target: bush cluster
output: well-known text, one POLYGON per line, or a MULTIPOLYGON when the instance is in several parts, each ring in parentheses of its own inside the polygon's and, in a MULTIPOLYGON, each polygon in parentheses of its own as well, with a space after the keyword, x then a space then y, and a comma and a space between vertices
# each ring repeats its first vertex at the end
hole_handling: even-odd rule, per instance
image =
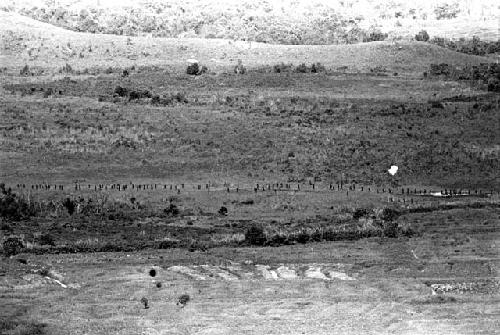
POLYGON ((417 34, 415 36, 415 40, 418 41, 422 41, 426 42, 429 41, 430 37, 426 30, 422 30, 417 34))
POLYGON ((461 38, 458 40, 454 40, 446 38, 439 37, 435 37, 429 40, 429 42, 454 51, 467 54, 483 56, 489 54, 500 53, 500 40, 490 42, 481 40, 479 37, 475 36, 471 39, 461 38))
POLYGON ((284 64, 286 63, 281 63, 273 65, 272 70, 275 73, 317 73, 324 72, 327 70, 326 69, 321 63, 317 62, 318 63, 313 63, 309 66, 308 66, 304 63, 297 65, 299 66, 294 66, 294 65, 290 63, 284 64))
POLYGON ((12 220, 17 221, 28 218, 32 216, 36 213, 34 206, 31 206, 25 199, 12 192, 12 191, 9 187, 7 190, 4 183, 0 183, 0 217, 12 220))
POLYGON ((298 12, 294 5, 278 8, 268 3, 251 2, 237 3, 222 8, 196 1, 189 3, 178 1, 160 2, 156 1, 134 6, 113 9, 98 7, 83 9, 69 6, 63 7, 57 3, 48 2, 39 6, 28 6, 17 9, 21 14, 68 29, 82 32, 137 36, 149 34, 156 37, 166 37, 175 38, 184 37, 219 38, 279 44, 343 44, 386 39, 383 34, 360 28, 359 24, 360 18, 354 20, 348 16, 339 15, 335 9, 329 6, 317 4, 313 7, 303 8, 298 12))

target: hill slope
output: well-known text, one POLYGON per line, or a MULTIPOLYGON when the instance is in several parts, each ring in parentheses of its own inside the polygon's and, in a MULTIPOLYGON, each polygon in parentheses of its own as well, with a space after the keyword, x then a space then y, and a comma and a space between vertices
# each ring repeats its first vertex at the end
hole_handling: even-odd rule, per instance
POLYGON ((377 66, 383 66, 390 70, 402 72, 421 72, 427 70, 430 63, 465 64, 487 62, 489 58, 461 54, 433 45, 420 42, 377 42, 349 45, 307 46, 276 45, 252 42, 235 42, 230 40, 185 38, 181 39, 163 38, 131 37, 73 32, 28 18, 14 13, 0 11, 1 63, 7 67, 20 67, 25 64, 55 69, 68 63, 75 69, 97 66, 105 67, 109 66, 154 65, 177 66, 186 64, 186 59, 194 57, 215 70, 234 65, 237 59, 242 59, 245 64, 250 67, 273 64, 281 62, 302 63, 320 62, 330 68, 348 66, 349 71, 365 71, 377 66))
POLYGON ((0 10, 13 11, 41 21, 75 31, 135 36, 144 35, 175 38, 183 37, 219 38, 294 45, 299 44, 340 44, 379 40, 382 33, 387 33, 389 38, 411 38, 422 29, 428 30, 432 37, 471 37, 476 34, 482 39, 493 40, 498 39, 498 4, 492 0, 472 2, 467 0, 448 0, 417 3, 413 2, 370 0, 319 0, 277 1, 261 0, 257 2, 246 0, 235 1, 195 0, 150 0, 146 1, 74 0, 45 1, 41 0, 4 0, 0 6, 0 10))

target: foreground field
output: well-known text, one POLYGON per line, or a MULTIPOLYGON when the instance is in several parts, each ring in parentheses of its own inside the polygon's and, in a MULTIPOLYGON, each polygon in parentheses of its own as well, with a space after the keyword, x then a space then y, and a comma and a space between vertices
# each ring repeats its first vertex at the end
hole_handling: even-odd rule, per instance
POLYGON ((3 324, 5 334, 32 334, 22 329, 41 329, 48 334, 314 334, 348 333, 365 334, 387 333, 410 334, 494 334, 499 327, 500 280, 498 274, 499 210, 453 210, 439 213, 411 215, 404 220, 420 223, 426 232, 420 237, 407 239, 370 239, 354 242, 334 242, 275 248, 216 248, 204 253, 178 250, 132 253, 113 253, 37 256, 22 255, 2 262, 3 275, 1 279, 2 315, 12 322, 3 324), (176 304, 181 294, 188 294, 190 299, 184 306, 176 304), (149 309, 144 309, 141 297, 148 298, 149 309), (17 262, 22 258, 28 261, 26 265, 17 262))

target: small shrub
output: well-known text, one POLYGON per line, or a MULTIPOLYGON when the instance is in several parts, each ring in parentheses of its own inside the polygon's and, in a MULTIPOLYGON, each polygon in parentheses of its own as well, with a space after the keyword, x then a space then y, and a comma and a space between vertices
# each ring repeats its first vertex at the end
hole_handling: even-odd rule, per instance
POLYGON ((53 237, 49 234, 42 234, 39 239, 39 241, 40 245, 45 246, 43 245, 51 246, 55 246, 55 242, 53 237))
POLYGON ((308 235, 306 231, 302 231, 296 236, 296 240, 298 243, 305 244, 310 241, 310 236, 308 235))
POLYGON ((125 68, 122 72, 122 75, 120 76, 124 77, 128 77, 129 75, 129 71, 126 69, 125 68))
POLYGON ((283 245, 288 245, 293 243, 294 242, 290 240, 287 235, 281 234, 275 234, 268 238, 266 242, 266 245, 277 247, 283 245))
POLYGON ((398 218, 401 214, 398 210, 391 208, 385 208, 381 211, 380 215, 380 219, 384 221, 393 221, 398 218))
POLYGON ((246 73, 246 69, 243 65, 241 60, 238 60, 238 66, 237 64, 234 68, 234 73, 237 74, 244 74, 246 73))
POLYGON ((3 242, 3 252, 6 257, 8 257, 21 253, 24 248, 24 246, 22 240, 16 237, 10 237, 3 242))
POLYGON ((417 34, 415 36, 415 40, 418 41, 422 41, 426 42, 429 41, 430 37, 426 30, 422 30, 417 34))
POLYGON ((158 246, 158 249, 166 249, 175 248, 179 247, 179 241, 175 240, 163 240, 165 241, 161 241, 158 246))
POLYGON ((35 215, 35 210, 31 205, 27 203, 25 199, 12 192, 10 188, 6 189, 4 184, 2 182, 0 185, 0 217, 16 221, 27 218, 31 216, 35 215))
POLYGON ((353 215, 353 219, 357 220, 363 217, 367 217, 369 214, 370 213, 368 209, 364 208, 358 208, 354 211, 353 215))
POLYGON ((434 13, 437 20, 445 19, 449 19, 456 18, 458 13, 460 13, 460 10, 459 5, 456 1, 455 3, 444 3, 438 6, 434 9, 434 13))
POLYGON ((397 222, 393 221, 384 221, 383 224, 383 232, 384 236, 391 238, 393 238, 397 237, 399 233, 398 226, 397 222))
POLYGON ((256 245, 261 246, 265 244, 266 242, 266 236, 262 227, 255 226, 251 226, 245 233, 245 242, 251 245, 256 245))
POLYGON ((171 203, 165 210, 164 208, 164 213, 170 216, 177 216, 181 213, 176 205, 171 203))
POLYGON ((200 71, 200 67, 199 67, 198 63, 193 63, 187 66, 186 73, 189 75, 198 75, 200 71))
POLYGON ((378 31, 373 31, 368 35, 363 37, 363 42, 364 42, 383 41, 387 39, 388 35, 387 33, 381 33, 383 32, 376 30, 378 31))
POLYGON ((129 92, 129 101, 141 99, 146 98, 151 98, 152 96, 151 92, 149 90, 137 91, 133 90, 129 92))
POLYGON ((128 95, 129 92, 128 89, 124 88, 120 86, 117 86, 114 91, 114 94, 120 96, 120 97, 124 97, 128 95))
POLYGON ((307 64, 303 63, 301 64, 294 69, 294 72, 299 73, 306 73, 310 72, 310 69, 305 65, 307 64))
POLYGON ((292 72, 293 68, 293 65, 291 64, 280 63, 273 66, 273 72, 276 73, 292 72))
POLYGON ((181 295, 178 299, 177 304, 177 305, 181 305, 183 308, 190 300, 190 296, 186 294, 181 295))
POLYGON ((219 214, 223 216, 226 216, 228 212, 228 209, 224 206, 222 206, 218 211, 219 214))
POLYGON ((201 241, 196 240, 192 240, 194 241, 191 241, 188 247, 188 251, 192 252, 199 251, 204 252, 208 250, 208 248, 207 244, 201 241))
POLYGON ((20 71, 20 75, 25 76, 30 76, 31 74, 31 73, 30 69, 28 65, 25 65, 20 71))
POLYGON ((188 101, 184 93, 179 92, 177 93, 172 97, 178 102, 181 103, 188 103, 188 101))
POLYGON ((317 63, 313 63, 311 66, 311 71, 312 73, 316 73, 325 72, 326 70, 325 66, 318 62, 317 63))
POLYGON ((69 215, 73 215, 73 214, 75 211, 76 207, 76 203, 72 200, 70 198, 66 198, 65 201, 64 200, 62 204, 67 210, 69 215))
POLYGON ((74 72, 71 66, 67 63, 59 70, 59 73, 68 73, 70 74, 74 72))

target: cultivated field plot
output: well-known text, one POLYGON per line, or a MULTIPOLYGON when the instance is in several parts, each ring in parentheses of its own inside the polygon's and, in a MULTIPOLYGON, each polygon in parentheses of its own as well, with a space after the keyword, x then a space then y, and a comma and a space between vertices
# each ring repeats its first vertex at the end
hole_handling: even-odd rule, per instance
POLYGON ((499 68, 490 56, 462 54, 423 42, 377 42, 354 45, 300 46, 182 38, 172 39, 102 35, 72 32, 10 13, 0 12, 3 39, 0 78, 0 239, 3 253, 0 262, 0 334, 493 334, 500 328, 500 197, 500 169, 499 68), (194 57, 209 68, 194 75, 186 74, 186 59, 194 57), (395 176, 387 173, 393 164, 399 168, 395 176), (233 71, 240 59, 245 71, 233 71))

